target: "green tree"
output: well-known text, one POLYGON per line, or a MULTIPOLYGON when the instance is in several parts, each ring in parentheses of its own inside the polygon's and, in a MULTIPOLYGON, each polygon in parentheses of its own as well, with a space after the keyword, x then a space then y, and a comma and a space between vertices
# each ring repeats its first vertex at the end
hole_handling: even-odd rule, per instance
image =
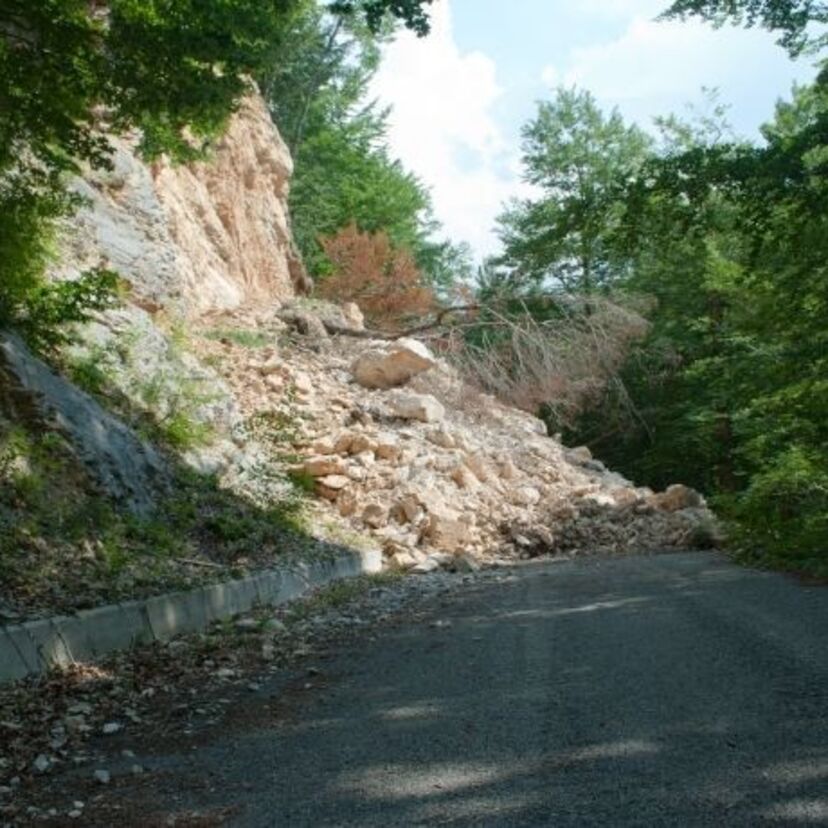
POLYGON ((515 203, 500 217, 500 233, 505 249, 504 261, 511 267, 518 279, 540 284, 555 284, 569 291, 588 292, 612 283, 624 270, 614 253, 612 239, 617 230, 622 211, 622 185, 626 178, 635 174, 647 154, 649 139, 638 127, 626 125, 617 110, 605 117, 590 92, 559 88, 553 101, 540 102, 536 117, 523 130, 524 179, 540 191, 539 197, 515 203))
POLYGON ((779 103, 774 120, 763 129, 766 144, 759 146, 724 141, 683 129, 671 135, 663 155, 654 158, 628 190, 627 243, 633 266, 624 287, 652 297, 651 334, 624 369, 624 387, 635 403, 639 422, 618 416, 620 407, 608 398, 582 422, 579 437, 591 440, 600 454, 636 478, 659 486, 680 478, 712 494, 722 513, 734 521, 734 535, 752 558, 828 572, 825 550, 828 546, 828 433, 824 413, 828 408, 828 342, 823 321, 828 310, 828 88, 824 71, 813 86, 796 89, 792 101, 779 103))
POLYGON ((469 269, 466 251, 438 238, 439 226, 433 219, 429 194, 420 181, 389 154, 385 141, 388 114, 368 98, 369 85, 379 65, 380 46, 392 33, 389 23, 374 32, 360 16, 337 17, 316 4, 309 4, 293 23, 277 63, 264 77, 263 82, 273 117, 288 142, 296 164, 290 198, 295 238, 313 276, 324 277, 331 267, 320 240, 331 237, 354 222, 362 232, 386 234, 395 248, 410 250, 425 279, 440 292, 469 269))
POLYGON ((366 21, 370 28, 375 31, 379 30, 383 22, 389 15, 400 19, 410 28, 420 36, 428 34, 430 28, 429 21, 425 7, 431 4, 434 0, 337 0, 330 6, 334 12, 342 14, 352 14, 361 10, 365 15, 366 21))
POLYGON ((84 298, 97 307, 103 299, 99 290, 108 282, 103 273, 90 273, 75 286, 44 286, 41 276, 50 252, 55 220, 72 212, 78 202, 66 188, 68 175, 78 173, 84 163, 101 168, 109 164, 109 143, 104 134, 139 127, 143 133, 142 149, 149 157, 166 150, 178 158, 198 154, 201 141, 221 128, 248 83, 246 76, 258 68, 277 39, 294 0, 233 0, 223 3, 112 0, 105 10, 82 0, 45 0, 35 3, 5 0, 0 5, 0 234, 4 254, 0 263, 0 325, 16 324, 29 332, 32 341, 52 338, 45 328, 58 326, 63 308, 66 321, 83 317, 84 298), (187 127, 192 140, 184 140, 187 127), (35 328, 44 326, 43 337, 35 328))
POLYGON ((809 33, 809 26, 816 24, 820 26, 828 23, 828 4, 819 0, 675 0, 662 17, 667 19, 676 18, 683 19, 693 14, 718 25, 728 22, 738 25, 752 26, 759 24, 768 30, 780 32, 779 43, 792 54, 798 54, 807 48, 816 49, 826 44, 826 36, 809 33))

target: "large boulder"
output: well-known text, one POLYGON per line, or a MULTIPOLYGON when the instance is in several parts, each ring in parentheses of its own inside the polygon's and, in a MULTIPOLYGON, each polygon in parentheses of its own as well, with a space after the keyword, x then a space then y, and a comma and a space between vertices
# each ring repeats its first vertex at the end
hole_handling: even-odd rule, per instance
POLYGON ((682 484, 671 484, 664 492, 653 495, 649 500, 652 505, 665 512, 677 512, 685 509, 704 508, 706 503, 702 495, 693 489, 682 484))
POLYGON ((419 374, 435 366, 437 362, 424 344, 416 340, 403 338, 394 342, 376 346, 362 352, 353 363, 351 369, 354 378, 361 386, 372 389, 388 389, 403 385, 419 374))
POLYGON ((447 507, 441 507, 429 512, 426 535, 430 544, 443 551, 452 552, 461 548, 468 542, 469 534, 469 525, 460 519, 461 515, 457 511, 447 507))
POLYGON ((394 416, 404 419, 415 420, 428 423, 441 421, 445 415, 445 408, 433 395, 396 392, 389 400, 389 409, 394 416))

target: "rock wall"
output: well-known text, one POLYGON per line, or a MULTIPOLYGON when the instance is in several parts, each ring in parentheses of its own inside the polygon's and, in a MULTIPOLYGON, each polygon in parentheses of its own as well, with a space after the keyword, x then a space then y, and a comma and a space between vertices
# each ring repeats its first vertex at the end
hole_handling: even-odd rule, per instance
POLYGON ((135 137, 115 139, 114 170, 95 172, 76 182, 76 190, 87 199, 87 205, 68 223, 62 236, 60 260, 53 273, 58 278, 69 278, 87 268, 102 264, 117 270, 132 286, 134 302, 149 310, 168 306, 191 318, 209 311, 233 309, 245 304, 287 300, 305 288, 308 280, 292 239, 287 204, 289 180, 293 167, 291 158, 260 97, 254 95, 243 102, 224 135, 215 143, 209 161, 177 166, 164 159, 149 166, 135 155, 135 137))

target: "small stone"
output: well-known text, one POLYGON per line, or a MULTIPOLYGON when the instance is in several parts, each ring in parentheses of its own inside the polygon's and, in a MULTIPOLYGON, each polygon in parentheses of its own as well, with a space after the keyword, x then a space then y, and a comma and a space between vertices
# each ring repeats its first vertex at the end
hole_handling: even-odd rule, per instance
POLYGON ((77 819, 81 817, 83 813, 81 810, 75 809, 68 812, 67 816, 72 819, 77 819))
POLYGON ((358 501, 355 495, 351 492, 345 491, 339 495, 336 502, 338 511, 341 516, 346 517, 353 515, 355 513, 358 506, 358 501))
POLYGON ((346 475, 349 467, 338 457, 330 455, 320 455, 316 457, 310 458, 303 463, 302 470, 305 474, 315 478, 325 477, 331 475, 346 475))
POLYGON ((92 713, 93 707, 89 702, 78 702, 67 708, 67 713, 74 715, 88 715, 92 713))
POLYGON ((457 555, 454 561, 454 567, 457 572, 464 573, 471 573, 480 571, 481 567, 480 563, 471 555, 466 553, 457 555))
POLYGON ((428 437, 429 441, 438 446, 447 449, 451 449, 455 448, 456 444, 455 438, 449 430, 444 426, 442 426, 428 433, 428 437))
POLYGON ((360 433, 355 433, 352 437, 348 450, 351 455, 357 455, 374 450, 374 444, 367 435, 360 433))
POLYGON ((33 768, 40 773, 45 773, 51 767, 51 762, 47 756, 43 754, 39 754, 36 758, 33 763, 33 768))
POLYGON ((315 455, 329 455, 335 453, 336 441, 334 437, 328 435, 315 441, 312 446, 312 450, 315 455))
POLYGON ((85 803, 82 801, 77 800, 73 802, 73 807, 76 809, 82 809, 85 807, 85 803))
POLYGON ((363 351, 351 366, 351 371, 356 382, 364 387, 374 389, 387 389, 404 384, 417 375, 433 367, 437 364, 433 356, 424 344, 414 339, 400 339, 395 342, 377 346, 363 351))
POLYGON ((410 570, 416 574, 428 574, 438 570, 440 566, 439 562, 430 557, 425 560, 418 563, 410 570))
POLYGON ((307 374, 300 371, 294 372, 293 381, 293 385, 297 393, 302 396, 306 396, 312 394, 314 390, 312 382, 307 374))
POLYGON ((368 503, 363 511, 361 517, 364 524, 372 528, 378 529, 386 525, 388 520, 388 511, 382 505, 375 503, 368 503))
POLYGON ((512 490, 510 494, 510 501, 514 504, 520 506, 528 507, 536 505, 541 499, 541 493, 534 487, 523 485, 525 486, 519 486, 512 490))
POLYGON ((401 449, 395 435, 384 432, 375 436, 374 441, 374 451, 377 458, 392 462, 398 459, 401 453, 401 449))
POLYGON ((415 523, 419 521, 423 514, 423 510, 418 499, 412 495, 406 495, 399 503, 397 507, 399 514, 404 519, 399 522, 406 522, 415 523))
POLYGON ((109 784, 111 778, 110 771, 103 769, 98 769, 94 771, 93 777, 96 781, 101 784, 109 784))
POLYGON ((238 619, 235 623, 235 628, 241 632, 249 632, 257 630, 259 627, 259 622, 253 618, 246 617, 238 619))
POLYGON ((123 725, 117 722, 108 722, 103 725, 102 730, 104 735, 111 735, 116 733, 123 729, 123 725))
POLYGON ((459 520, 454 510, 444 509, 430 514, 427 529, 427 534, 430 541, 441 550, 454 551, 468 541, 469 529, 467 525, 459 520))
POLYGON ((479 480, 465 464, 458 464, 450 473, 451 479, 462 489, 474 490, 480 486, 479 480))
POLYGON ((567 450, 565 453, 565 459, 570 463, 574 465, 582 465, 592 460, 592 454, 589 448, 585 446, 580 446, 567 450))
POLYGON ((320 496, 333 501, 337 499, 341 493, 351 482, 349 477, 342 475, 328 475, 317 479, 317 486, 316 491, 320 496))
POLYGON ((358 305, 354 302, 344 302, 341 307, 342 316, 349 327, 355 330, 364 330, 364 316, 358 305))
POLYGON ((134 775, 140 775, 144 773, 144 769, 142 765, 136 763, 131 766, 131 773, 134 775))
POLYGON ((393 554, 390 559, 391 567, 397 570, 404 571, 414 568, 417 564, 417 560, 408 551, 398 551, 393 554))

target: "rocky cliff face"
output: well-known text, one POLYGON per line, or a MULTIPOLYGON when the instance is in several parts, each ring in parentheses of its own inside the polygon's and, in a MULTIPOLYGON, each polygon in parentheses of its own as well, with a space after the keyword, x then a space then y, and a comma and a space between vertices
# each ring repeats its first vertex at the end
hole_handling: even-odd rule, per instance
POLYGON ((106 263, 131 283, 135 302, 148 310, 170 306, 191 318, 208 311, 234 308, 249 302, 285 301, 304 289, 308 280, 292 240, 287 205, 288 188, 292 167, 291 157, 259 96, 246 99, 206 162, 175 166, 164 160, 148 165, 135 156, 135 139, 116 139, 113 171, 91 173, 75 187, 88 203, 67 227, 62 240, 61 262, 55 269, 56 277, 70 277, 86 268, 106 263))

